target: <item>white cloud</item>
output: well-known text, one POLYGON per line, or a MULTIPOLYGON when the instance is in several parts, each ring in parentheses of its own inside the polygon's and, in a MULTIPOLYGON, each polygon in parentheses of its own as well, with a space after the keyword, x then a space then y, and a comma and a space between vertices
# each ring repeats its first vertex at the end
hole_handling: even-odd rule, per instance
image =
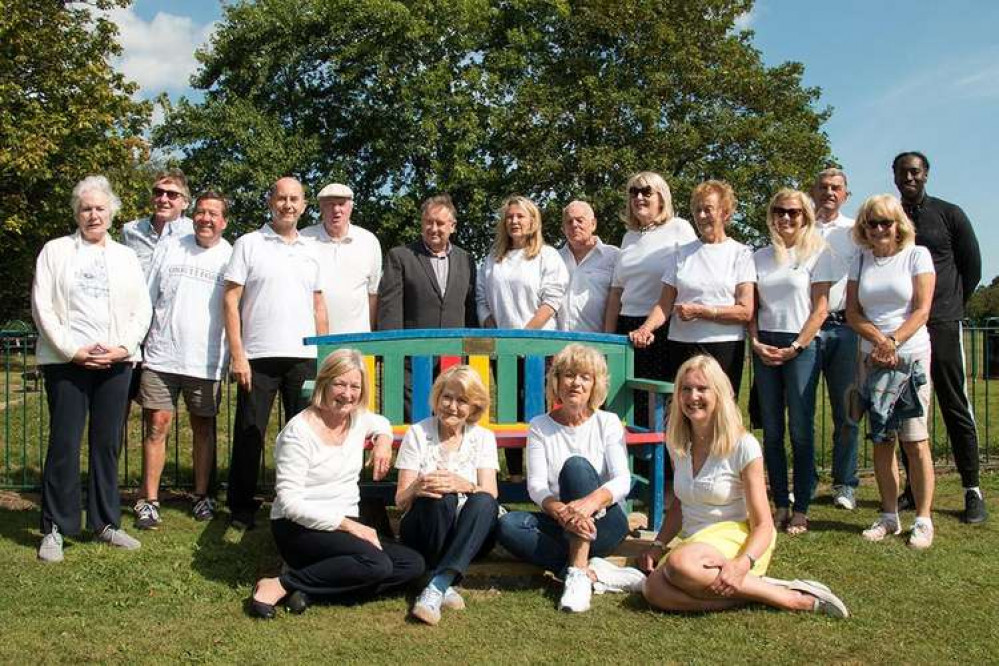
POLYGON ((737 31, 742 31, 751 29, 757 18, 757 9, 755 7, 737 16, 734 22, 734 29, 737 31))
POLYGON ((114 60, 112 64, 129 79, 139 84, 140 88, 138 95, 144 98, 153 98, 165 92, 173 96, 183 93, 190 94, 190 77, 198 69, 198 63, 194 56, 195 51, 209 40, 216 26, 214 22, 199 26, 189 17, 160 12, 149 21, 145 21, 131 9, 117 8, 108 13, 108 18, 118 25, 120 33, 118 39, 123 51, 122 55, 114 60))

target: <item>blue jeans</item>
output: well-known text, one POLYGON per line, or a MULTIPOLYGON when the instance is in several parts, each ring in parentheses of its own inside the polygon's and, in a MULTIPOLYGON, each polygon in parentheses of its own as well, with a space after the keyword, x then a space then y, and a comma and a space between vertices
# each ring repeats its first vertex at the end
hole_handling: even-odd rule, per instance
MULTIPOLYGON (((814 340, 794 358, 779 366, 766 366, 754 355, 754 370, 759 396, 764 434, 764 457, 775 506, 786 509, 790 504, 787 477, 787 460, 784 443, 786 409, 792 447, 794 471, 794 511, 807 513, 815 481, 814 434, 815 398, 818 378, 818 345, 814 340)), ((788 347, 797 337, 796 333, 759 331, 759 338, 762 343, 778 347, 788 347)))
POLYGON ((478 492, 468 496, 462 510, 458 512, 458 495, 454 493, 445 494, 439 499, 418 497, 401 520, 399 530, 402 543, 420 553, 426 562, 430 575, 451 571, 456 575, 456 581, 460 581, 472 560, 487 554, 492 547, 498 510, 498 501, 486 492, 478 492))
MULTIPOLYGON (((520 559, 533 563, 559 575, 564 574, 569 554, 569 536, 555 520, 543 512, 516 511, 505 514, 499 521, 497 533, 498 542, 508 551, 520 559)), ((559 475, 560 500, 567 503, 586 496, 602 486, 599 476, 589 461, 579 455, 566 459, 559 475)), ((590 544, 590 556, 604 556, 610 554, 625 537, 628 531, 628 519, 619 504, 607 507, 605 515, 595 521, 597 533, 596 539, 590 544)))
POLYGON ((859 427, 848 418, 846 392, 856 377, 858 337, 848 325, 827 322, 818 334, 821 371, 825 378, 833 419, 832 476, 834 485, 858 486, 857 463, 859 440, 859 427))

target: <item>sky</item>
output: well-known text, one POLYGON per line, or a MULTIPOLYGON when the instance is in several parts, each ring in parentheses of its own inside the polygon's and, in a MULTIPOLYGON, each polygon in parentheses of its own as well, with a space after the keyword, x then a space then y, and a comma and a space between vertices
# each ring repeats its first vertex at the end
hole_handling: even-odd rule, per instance
MULTIPOLYGON (((834 155, 848 175, 852 195, 843 208, 851 217, 864 198, 877 193, 896 193, 889 168, 892 158, 902 150, 919 150, 927 155, 931 164, 928 193, 961 205, 974 225, 983 253, 983 283, 999 274, 999 227, 993 219, 991 176, 999 174, 999 20, 999 3, 992 0, 844 0, 819 2, 815 0, 758 0, 750 13, 739 18, 739 26, 754 31, 753 43, 769 66, 792 60, 805 65, 804 84, 823 89, 818 108, 831 107, 832 115, 824 126, 834 155)), ((123 55, 114 64, 140 87, 139 96, 150 99, 162 94, 200 98, 187 84, 198 66, 193 51, 208 41, 223 12, 219 0, 136 0, 131 8, 114 10, 112 17, 119 25, 123 55)))

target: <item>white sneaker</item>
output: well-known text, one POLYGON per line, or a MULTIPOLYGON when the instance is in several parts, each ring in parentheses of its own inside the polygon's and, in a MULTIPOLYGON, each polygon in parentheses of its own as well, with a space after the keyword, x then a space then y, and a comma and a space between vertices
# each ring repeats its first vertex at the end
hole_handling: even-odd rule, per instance
POLYGON ((833 504, 837 507, 846 510, 851 511, 856 508, 855 492, 853 487, 846 485, 838 485, 833 487, 833 504))
POLYGON ((559 605, 560 610, 577 613, 589 611, 592 593, 592 584, 586 570, 575 567, 569 567, 565 578, 564 589, 559 605))
POLYGON ((418 619, 430 625, 437 625, 441 618, 441 608, 444 596, 437 588, 432 585, 427 585, 420 594, 415 603, 412 610, 412 615, 418 619))
POLYGON ((57 527, 53 526, 50 533, 44 535, 37 553, 38 559, 44 562, 60 562, 64 560, 63 549, 63 537, 59 532, 57 527))
POLYGON ((466 606, 464 599, 453 587, 449 586, 445 592, 443 598, 442 607, 449 610, 465 610, 466 606))
POLYGON ((889 521, 880 516, 868 529, 863 531, 862 536, 869 541, 876 542, 881 541, 890 535, 897 535, 901 533, 900 525, 896 522, 889 521))
POLYGON ((122 529, 117 529, 107 524, 104 529, 95 537, 100 541, 112 546, 126 550, 136 550, 140 548, 141 544, 138 540, 128 534, 122 529))
POLYGON ((908 544, 911 548, 918 550, 924 550, 930 548, 932 544, 934 536, 934 529, 931 523, 917 522, 913 526, 909 537, 908 544))
POLYGON ((589 560, 589 568, 596 574, 597 581, 593 586, 594 593, 600 594, 607 592, 641 592, 647 576, 637 569, 630 567, 620 567, 600 557, 594 557, 589 560))

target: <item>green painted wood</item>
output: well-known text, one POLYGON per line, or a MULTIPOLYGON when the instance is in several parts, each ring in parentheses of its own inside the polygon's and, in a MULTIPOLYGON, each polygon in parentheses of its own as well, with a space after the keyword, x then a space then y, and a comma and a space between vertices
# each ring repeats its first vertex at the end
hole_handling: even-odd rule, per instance
POLYGON ((626 359, 624 355, 615 354, 606 356, 608 368, 608 395, 605 408, 626 418, 629 423, 633 422, 632 415, 626 414, 633 400, 632 392, 624 387, 626 379, 626 359))
MULTIPOLYGON (((507 354, 523 356, 527 354, 541 356, 553 356, 570 343, 565 341, 541 339, 531 340, 516 338, 510 339, 495 339, 497 356, 507 354)), ((596 349, 606 356, 615 355, 624 355, 626 351, 625 346, 605 343, 587 343, 587 345, 596 349)))
POLYGON ((627 382, 628 387, 633 390, 637 390, 661 394, 673 394, 673 384, 669 382, 641 379, 629 379, 627 382))
POLYGON ((497 369, 496 413, 497 423, 513 423, 517 422, 518 411, 519 383, 517 375, 517 356, 509 354, 504 354, 499 356, 496 363, 497 369))
POLYGON ((382 413, 393 425, 404 424, 403 398, 404 372, 404 356, 394 353, 382 356, 382 378, 381 382, 382 400, 382 413))

